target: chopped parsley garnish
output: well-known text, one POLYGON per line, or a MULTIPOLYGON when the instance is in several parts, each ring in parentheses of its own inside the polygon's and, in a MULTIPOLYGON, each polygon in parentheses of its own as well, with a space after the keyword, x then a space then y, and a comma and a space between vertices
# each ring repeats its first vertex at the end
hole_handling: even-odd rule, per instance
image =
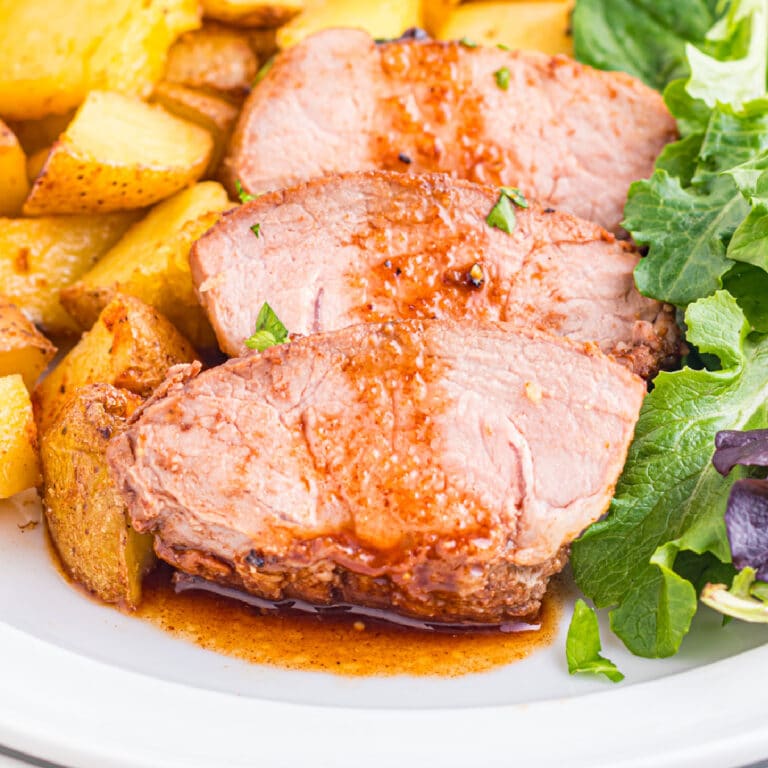
POLYGON ((528 202, 520 190, 516 187, 502 186, 500 188, 500 192, 507 197, 517 206, 521 208, 528 208, 528 202))
POLYGON ((260 83, 265 77, 273 66, 275 57, 274 55, 269 58, 266 61, 260 68, 257 73, 251 86, 254 87, 260 83))
POLYGON ((497 86, 503 90, 508 90, 510 77, 510 72, 507 67, 503 67, 493 73, 496 81, 497 86))
POLYGON ((499 199, 490 212, 486 219, 486 223, 491 227, 495 227, 509 234, 513 232, 516 226, 516 217, 513 204, 524 209, 528 207, 527 201, 518 188, 511 187, 499 187, 499 199))
POLYGON ((253 350, 263 351, 273 346, 280 345, 288 340, 288 331, 267 302, 264 302, 258 315, 256 322, 254 334, 244 341, 245 346, 253 350))
POLYGON ((241 203, 244 203, 252 201, 256 199, 256 196, 246 192, 238 178, 235 182, 235 188, 239 199, 241 203))
POLYGON ((510 51, 511 49, 510 47, 502 43, 498 43, 496 47, 501 50, 506 51, 510 51))
POLYGON ((469 38, 467 37, 463 37, 459 40, 459 44, 467 48, 477 48, 478 44, 469 38))
POLYGON ((260 237, 260 223, 254 223, 250 228, 253 233, 257 238, 260 237))

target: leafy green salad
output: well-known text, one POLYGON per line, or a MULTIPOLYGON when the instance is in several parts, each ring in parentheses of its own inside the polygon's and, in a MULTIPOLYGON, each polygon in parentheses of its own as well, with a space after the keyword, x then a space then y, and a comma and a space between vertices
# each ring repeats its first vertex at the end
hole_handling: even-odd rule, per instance
MULTIPOLYGON (((630 189, 623 226, 647 252, 635 270, 636 284, 643 294, 676 306, 689 350, 679 371, 659 373, 644 404, 627 461, 607 517, 588 529, 573 545, 571 562, 577 585, 598 609, 610 609, 610 628, 633 653, 650 658, 675 655, 701 602, 727 615, 752 621, 768 621, 768 484, 765 468, 768 464, 768 8, 768 0, 577 0, 573 21, 575 52, 581 61, 600 68, 627 71, 660 90, 677 121, 681 140, 664 148, 651 179, 636 182, 630 189)), ((597 624, 587 605, 580 600, 569 630, 567 652, 570 670, 602 673, 616 681, 621 675, 601 656, 597 624)))

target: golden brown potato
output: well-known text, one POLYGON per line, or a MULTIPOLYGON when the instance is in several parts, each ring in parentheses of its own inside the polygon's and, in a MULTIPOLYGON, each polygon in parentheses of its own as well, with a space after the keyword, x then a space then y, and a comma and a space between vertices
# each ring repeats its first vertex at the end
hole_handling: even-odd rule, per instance
POLYGON ((64 113, 81 103, 91 89, 107 89, 147 97, 162 75, 167 50, 179 34, 199 26, 199 10, 196 0, 109 0, 67 0, 53 6, 49 0, 0 0, 0 114, 9 119, 24 120, 64 113))
POLYGON ((59 302, 59 290, 77 279, 89 269, 99 257, 115 244, 137 217, 134 212, 100 216, 47 217, 36 219, 0 219, 0 285, 3 291, 30 319, 49 333, 65 333, 80 330, 59 302))
POLYGON ((206 176, 213 177, 227 148, 233 128, 239 114, 239 108, 223 98, 181 85, 164 81, 157 85, 152 99, 174 115, 205 128, 212 135, 214 146, 206 176))
POLYGON ((54 214, 99 213, 146 207, 165 198, 198 179, 208 166, 214 143, 209 133, 198 126, 173 116, 159 106, 147 104, 135 98, 104 91, 92 91, 63 135, 54 145, 24 205, 25 215, 54 214))
POLYGON ((50 150, 51 146, 66 129, 74 116, 76 110, 72 110, 60 115, 50 115, 36 120, 14 121, 8 125, 14 132, 28 157, 44 149, 50 150))
POLYGON ((41 456, 44 476, 43 503, 48 529, 66 572, 102 600, 109 603, 122 603, 134 609, 140 602, 142 577, 154 562, 152 535, 140 535, 129 525, 123 500, 110 478, 105 453, 109 440, 124 429, 127 419, 143 400, 138 395, 104 384, 95 384, 79 390, 66 404, 51 427, 41 438, 41 456))
POLYGON ((565 0, 561 2, 474 2, 457 6, 435 30, 436 38, 444 40, 467 38, 481 45, 504 45, 513 49, 523 49, 538 50, 551 54, 563 53, 572 54, 572 39, 569 32, 571 11, 573 6, 572 0, 565 0))
POLYGON ((247 35, 242 32, 213 25, 206 25, 202 29, 184 34, 169 50, 164 80, 198 89, 204 89, 215 94, 224 94, 236 99, 244 97, 249 91, 258 69, 258 60, 249 43, 247 35))
MULTIPOLYGON (((26 175, 29 183, 34 182, 41 172, 50 153, 51 148, 49 147, 38 151, 28 157, 26 163, 26 175)), ((29 184, 26 188, 29 189, 29 184)))
POLYGON ((195 351, 170 322, 155 310, 134 297, 118 295, 104 309, 93 327, 63 359, 50 374, 39 383, 32 394, 39 434, 43 435, 65 402, 78 390, 88 384, 99 382, 108 383, 142 396, 148 396, 163 379, 168 368, 177 363, 190 362, 195 359, 195 351))
POLYGON ((38 456, 37 434, 29 394, 21 375, 0 376, 0 498, 7 498, 40 483, 40 470, 38 456))
POLYGON ((0 120, 0 216, 11 216, 18 215, 29 189, 26 166, 26 156, 17 138, 11 129, 0 120))
POLYGON ((218 219, 221 212, 232 207, 224 188, 216 182, 201 182, 156 206, 144 219, 132 227, 120 241, 80 280, 61 292, 61 302, 84 329, 92 325, 103 308, 117 292, 135 296, 159 310, 198 348, 215 347, 215 337, 204 312, 197 299, 189 269, 189 251, 193 242, 205 233, 218 219))
POLYGON ((422 0, 422 19, 424 27, 429 34, 434 36, 439 28, 453 8, 459 4, 460 0, 422 0))
POLYGON ((270 28, 262 29, 250 29, 246 30, 250 46, 256 55, 261 66, 265 62, 278 51, 276 39, 276 29, 270 28))
POLYGON ((12 374, 20 374, 29 390, 33 388, 36 382, 56 353, 56 347, 44 336, 36 328, 18 308, 4 296, 0 296, 0 376, 8 376, 12 374))
POLYGON ((358 0, 334 0, 334 2, 322 3, 312 5, 277 31, 277 44, 280 49, 291 47, 309 35, 328 27, 354 27, 364 29, 375 38, 396 38, 409 28, 422 26, 421 7, 421 0, 387 0, 375 3, 365 3, 358 0))
POLYGON ((202 0, 203 15, 209 18, 239 26, 269 28, 279 27, 300 12, 306 4, 303 0, 275 0, 271 2, 258 2, 258 0, 202 0))

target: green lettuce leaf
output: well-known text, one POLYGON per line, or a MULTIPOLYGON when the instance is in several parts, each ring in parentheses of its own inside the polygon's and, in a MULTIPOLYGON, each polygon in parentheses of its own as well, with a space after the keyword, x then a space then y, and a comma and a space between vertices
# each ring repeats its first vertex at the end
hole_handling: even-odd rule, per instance
POLYGON ((762 333, 768 333, 768 300, 768 273, 759 268, 746 264, 736 264, 723 279, 723 285, 726 290, 733 295, 744 312, 753 330, 762 333))
POLYGON ((752 329, 736 300, 725 291, 720 291, 689 306, 686 315, 689 341, 703 353, 719 357, 719 370, 684 370, 660 374, 642 409, 632 445, 607 518, 591 527, 574 543, 571 560, 577 585, 600 608, 611 608, 611 627, 633 653, 647 657, 668 656, 676 652, 697 608, 696 589, 677 565, 683 552, 706 556, 727 564, 731 559, 723 518, 731 483, 744 474, 737 469, 725 480, 711 467, 715 433, 725 429, 768 428, 768 337, 751 333, 752 329))
POLYGON ((622 70, 634 75, 660 91, 672 80, 686 76, 691 71, 686 56, 687 43, 705 44, 708 33, 722 13, 718 13, 719 0, 578 0, 573 15, 574 49, 579 60, 601 69, 622 70))
POLYGON ((624 675, 619 671, 615 664, 601 655, 601 645, 598 621, 594 611, 580 598, 576 603, 566 639, 566 654, 569 673, 603 674, 613 682, 619 682, 624 679, 624 675))
POLYGON ((695 99, 700 99, 713 108, 719 103, 739 106, 765 94, 768 71, 768 11, 765 0, 737 0, 730 3, 727 11, 706 34, 708 53, 689 43, 685 48, 690 67, 690 78, 687 85, 687 92, 695 99))
POLYGON ((641 293, 677 305, 684 306, 717 290, 722 284, 722 277, 734 264, 727 256, 728 241, 749 212, 749 207, 731 178, 723 177, 716 180, 707 193, 691 188, 685 188, 665 170, 657 170, 649 181, 635 182, 631 187, 625 213, 624 227, 631 232, 637 243, 649 246, 648 256, 638 263, 635 273, 636 284, 641 293))
POLYGON ((725 104, 711 111, 707 129, 702 133, 695 133, 664 149, 652 178, 632 184, 625 212, 624 226, 638 243, 649 247, 648 256, 637 265, 635 276, 638 289, 647 295, 682 307, 723 287, 723 278, 738 260, 763 266, 755 256, 755 245, 745 251, 746 242, 762 232, 763 199, 750 193, 747 185, 759 183, 759 159, 768 148, 768 100, 762 99, 746 105, 740 112, 725 104), (732 238, 743 225, 743 229, 734 243, 732 238))

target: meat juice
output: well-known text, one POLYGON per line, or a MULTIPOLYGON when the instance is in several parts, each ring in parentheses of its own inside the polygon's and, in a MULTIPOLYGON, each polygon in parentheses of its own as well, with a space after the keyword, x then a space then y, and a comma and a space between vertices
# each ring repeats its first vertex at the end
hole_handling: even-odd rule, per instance
POLYGON ((171 582, 171 569, 161 565, 146 581, 142 603, 135 615, 181 639, 190 641, 206 649, 254 663, 294 670, 328 672, 348 676, 389 676, 402 674, 449 677, 485 671, 523 659, 537 649, 549 645, 555 637, 562 604, 563 589, 556 578, 552 581, 541 611, 538 630, 503 632, 498 629, 449 631, 408 628, 358 616, 318 616, 289 611, 263 612, 231 598, 203 591, 176 592, 171 582))
MULTIPOLYGON (((355 677, 408 675, 453 677, 486 671, 524 659, 536 650, 551 645, 556 635, 567 588, 560 575, 551 580, 537 622, 539 629, 503 632, 499 629, 454 631, 421 629, 356 616, 330 615, 319 616, 295 611, 261 611, 233 598, 199 590, 177 592, 173 584, 173 568, 160 562, 156 569, 145 578, 141 605, 136 611, 115 607, 136 619, 146 621, 181 640, 193 643, 205 649, 252 663, 293 670, 323 672, 355 677)), ((45 535, 52 564, 69 584, 90 599, 96 599, 67 575, 46 529, 45 535)))

